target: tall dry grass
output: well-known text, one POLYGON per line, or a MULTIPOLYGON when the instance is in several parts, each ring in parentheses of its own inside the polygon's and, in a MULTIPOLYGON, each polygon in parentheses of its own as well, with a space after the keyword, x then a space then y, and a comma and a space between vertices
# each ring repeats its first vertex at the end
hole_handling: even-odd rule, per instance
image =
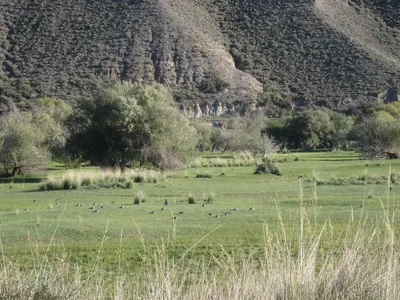
MULTIPOLYGON (((400 293, 397 287, 400 283, 398 266, 399 260, 399 246, 394 234, 392 226, 384 221, 382 227, 374 228, 368 222, 352 223, 341 238, 332 242, 333 246, 327 250, 321 243, 324 235, 330 233, 326 226, 316 233, 304 228, 303 237, 296 240, 288 240, 285 225, 281 223, 281 231, 277 234, 272 234, 264 224, 265 244, 262 258, 251 254, 244 258, 228 252, 220 246, 221 256, 199 257, 188 255, 176 260, 169 258, 169 245, 162 245, 155 249, 154 253, 148 252, 150 263, 137 274, 130 274, 115 270, 115 274, 106 273, 100 263, 96 264, 88 275, 76 265, 70 265, 65 254, 56 258, 43 260, 43 265, 39 265, 29 272, 21 271, 18 264, 10 262, 3 255, 0 274, 0 298, 5 299, 399 299, 400 293)), ((101 250, 99 250, 99 258, 97 262, 101 261, 101 250)), ((195 246, 186 252, 193 251, 195 246)))
POLYGON ((194 168, 199 167, 231 167, 248 166, 252 166, 261 161, 260 157, 259 159, 255 158, 251 152, 247 151, 243 151, 239 152, 232 153, 232 158, 218 158, 220 157, 206 159, 204 158, 197 158, 191 162, 190 167, 194 168))
POLYGON ((123 172, 120 170, 105 169, 101 170, 70 170, 59 175, 49 175, 41 185, 40 190, 61 190, 76 189, 82 186, 118 187, 125 188, 132 188, 134 184, 140 182, 157 183, 166 179, 166 174, 155 170, 143 170, 139 171, 135 170, 126 170, 123 172))

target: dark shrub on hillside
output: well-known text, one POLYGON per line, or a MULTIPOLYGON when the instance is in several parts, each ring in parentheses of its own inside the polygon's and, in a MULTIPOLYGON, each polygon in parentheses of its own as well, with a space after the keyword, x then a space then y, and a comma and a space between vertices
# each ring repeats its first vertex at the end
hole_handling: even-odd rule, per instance
POLYGON ((256 169, 254 173, 255 174, 272 174, 280 176, 282 175, 280 170, 279 169, 276 165, 269 161, 265 161, 261 163, 256 165, 256 169))

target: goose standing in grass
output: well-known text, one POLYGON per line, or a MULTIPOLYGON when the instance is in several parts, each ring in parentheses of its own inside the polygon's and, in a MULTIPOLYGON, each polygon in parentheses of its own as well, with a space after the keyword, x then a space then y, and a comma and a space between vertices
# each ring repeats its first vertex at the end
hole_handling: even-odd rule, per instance
POLYGON ((215 218, 219 218, 219 214, 218 213, 215 217, 215 218))
POLYGON ((210 216, 212 216, 214 214, 210 212, 210 213, 207 214, 210 216))
POLYGON ((150 213, 153 214, 157 213, 156 212, 156 210, 154 210, 150 213))
POLYGON ((121 204, 120 209, 123 209, 125 207, 122 205, 121 204))
POLYGON ((167 199, 165 199, 164 205, 167 205, 165 206, 169 205, 169 203, 167 199))
POLYGON ((178 219, 178 216, 174 216, 173 219, 176 220, 178 219))
POLYGON ((162 207, 161 210, 164 211, 165 209, 165 207, 162 207))
POLYGON ((253 211, 254 209, 254 207, 252 207, 248 210, 253 211))

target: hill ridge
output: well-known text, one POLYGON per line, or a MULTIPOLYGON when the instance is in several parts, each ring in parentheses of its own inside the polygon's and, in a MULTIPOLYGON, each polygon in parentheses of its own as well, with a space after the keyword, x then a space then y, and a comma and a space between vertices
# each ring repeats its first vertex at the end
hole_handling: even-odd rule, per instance
POLYGON ((194 107, 204 114, 231 112, 239 113, 265 105, 285 103, 296 105, 322 105, 331 107, 377 99, 378 94, 390 87, 400 88, 400 54, 397 50, 400 42, 400 10, 396 1, 368 0, 295 0, 203 0, 85 0, 60 1, 3 0, 0 5, 0 113, 10 110, 15 106, 29 109, 32 99, 41 96, 57 97, 73 102, 91 96, 98 90, 122 79, 142 83, 162 83, 170 88, 183 109, 188 108, 190 115, 194 107), (260 100, 259 92, 265 92, 260 100))

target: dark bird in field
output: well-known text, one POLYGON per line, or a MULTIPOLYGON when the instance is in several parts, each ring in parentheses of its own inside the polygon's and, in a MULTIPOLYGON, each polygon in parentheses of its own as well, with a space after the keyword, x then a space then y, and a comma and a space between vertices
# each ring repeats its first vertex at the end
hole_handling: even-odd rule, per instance
POLYGON ((297 177, 299 178, 299 179, 304 177, 302 175, 297 177))
POLYGON ((156 212, 154 209, 151 213, 151 214, 155 214, 156 212))
POLYGON ((165 209, 165 207, 162 207, 161 210, 164 211, 165 209))
POLYGON ((120 209, 123 209, 125 207, 122 205, 121 204, 120 209))
POLYGON ((168 205, 169 203, 167 199, 165 199, 164 205, 168 205))
POLYGON ((27 211, 27 208, 25 208, 24 211, 27 211))
POLYGON ((76 203, 76 207, 79 207, 80 206, 79 202, 77 205, 76 203))
POLYGON ((82 202, 81 207, 84 207, 84 204, 82 202))
POLYGON ((248 210, 253 211, 254 209, 254 207, 252 207, 248 210))
POLYGON ((101 205, 102 210, 104 207, 104 205, 101 205))
POLYGON ((207 204, 202 204, 202 207, 205 207, 206 205, 207 204))
POLYGON ((238 211, 238 208, 234 208, 234 211, 238 211))
POLYGON ((230 214, 227 212, 224 213, 226 217, 227 216, 230 214))
POLYGON ((389 186, 389 190, 391 191, 393 189, 392 186, 389 186))
POLYGON ((99 209, 95 210, 95 213, 98 213, 99 211, 99 209))
POLYGON ((173 218, 174 220, 178 219, 178 216, 174 216, 173 218))
POLYGON ((178 213, 180 214, 184 214, 184 212, 182 211, 180 212, 178 213))
POLYGON ((215 218, 219 218, 219 214, 218 213, 215 217, 215 218))
POLYGON ((59 205, 59 202, 56 202, 56 205, 59 205))
POLYGON ((362 208, 365 206, 363 205, 358 206, 361 208, 362 208))
POLYGON ((98 203, 94 202, 93 201, 93 205, 96 205, 98 203))
POLYGON ((94 206, 93 206, 88 209, 92 209, 93 211, 94 207, 94 206))
POLYGON ((209 217, 210 216, 214 215, 212 213, 208 213, 209 217))
POLYGON ((34 199, 33 202, 36 202, 36 199, 34 199))

